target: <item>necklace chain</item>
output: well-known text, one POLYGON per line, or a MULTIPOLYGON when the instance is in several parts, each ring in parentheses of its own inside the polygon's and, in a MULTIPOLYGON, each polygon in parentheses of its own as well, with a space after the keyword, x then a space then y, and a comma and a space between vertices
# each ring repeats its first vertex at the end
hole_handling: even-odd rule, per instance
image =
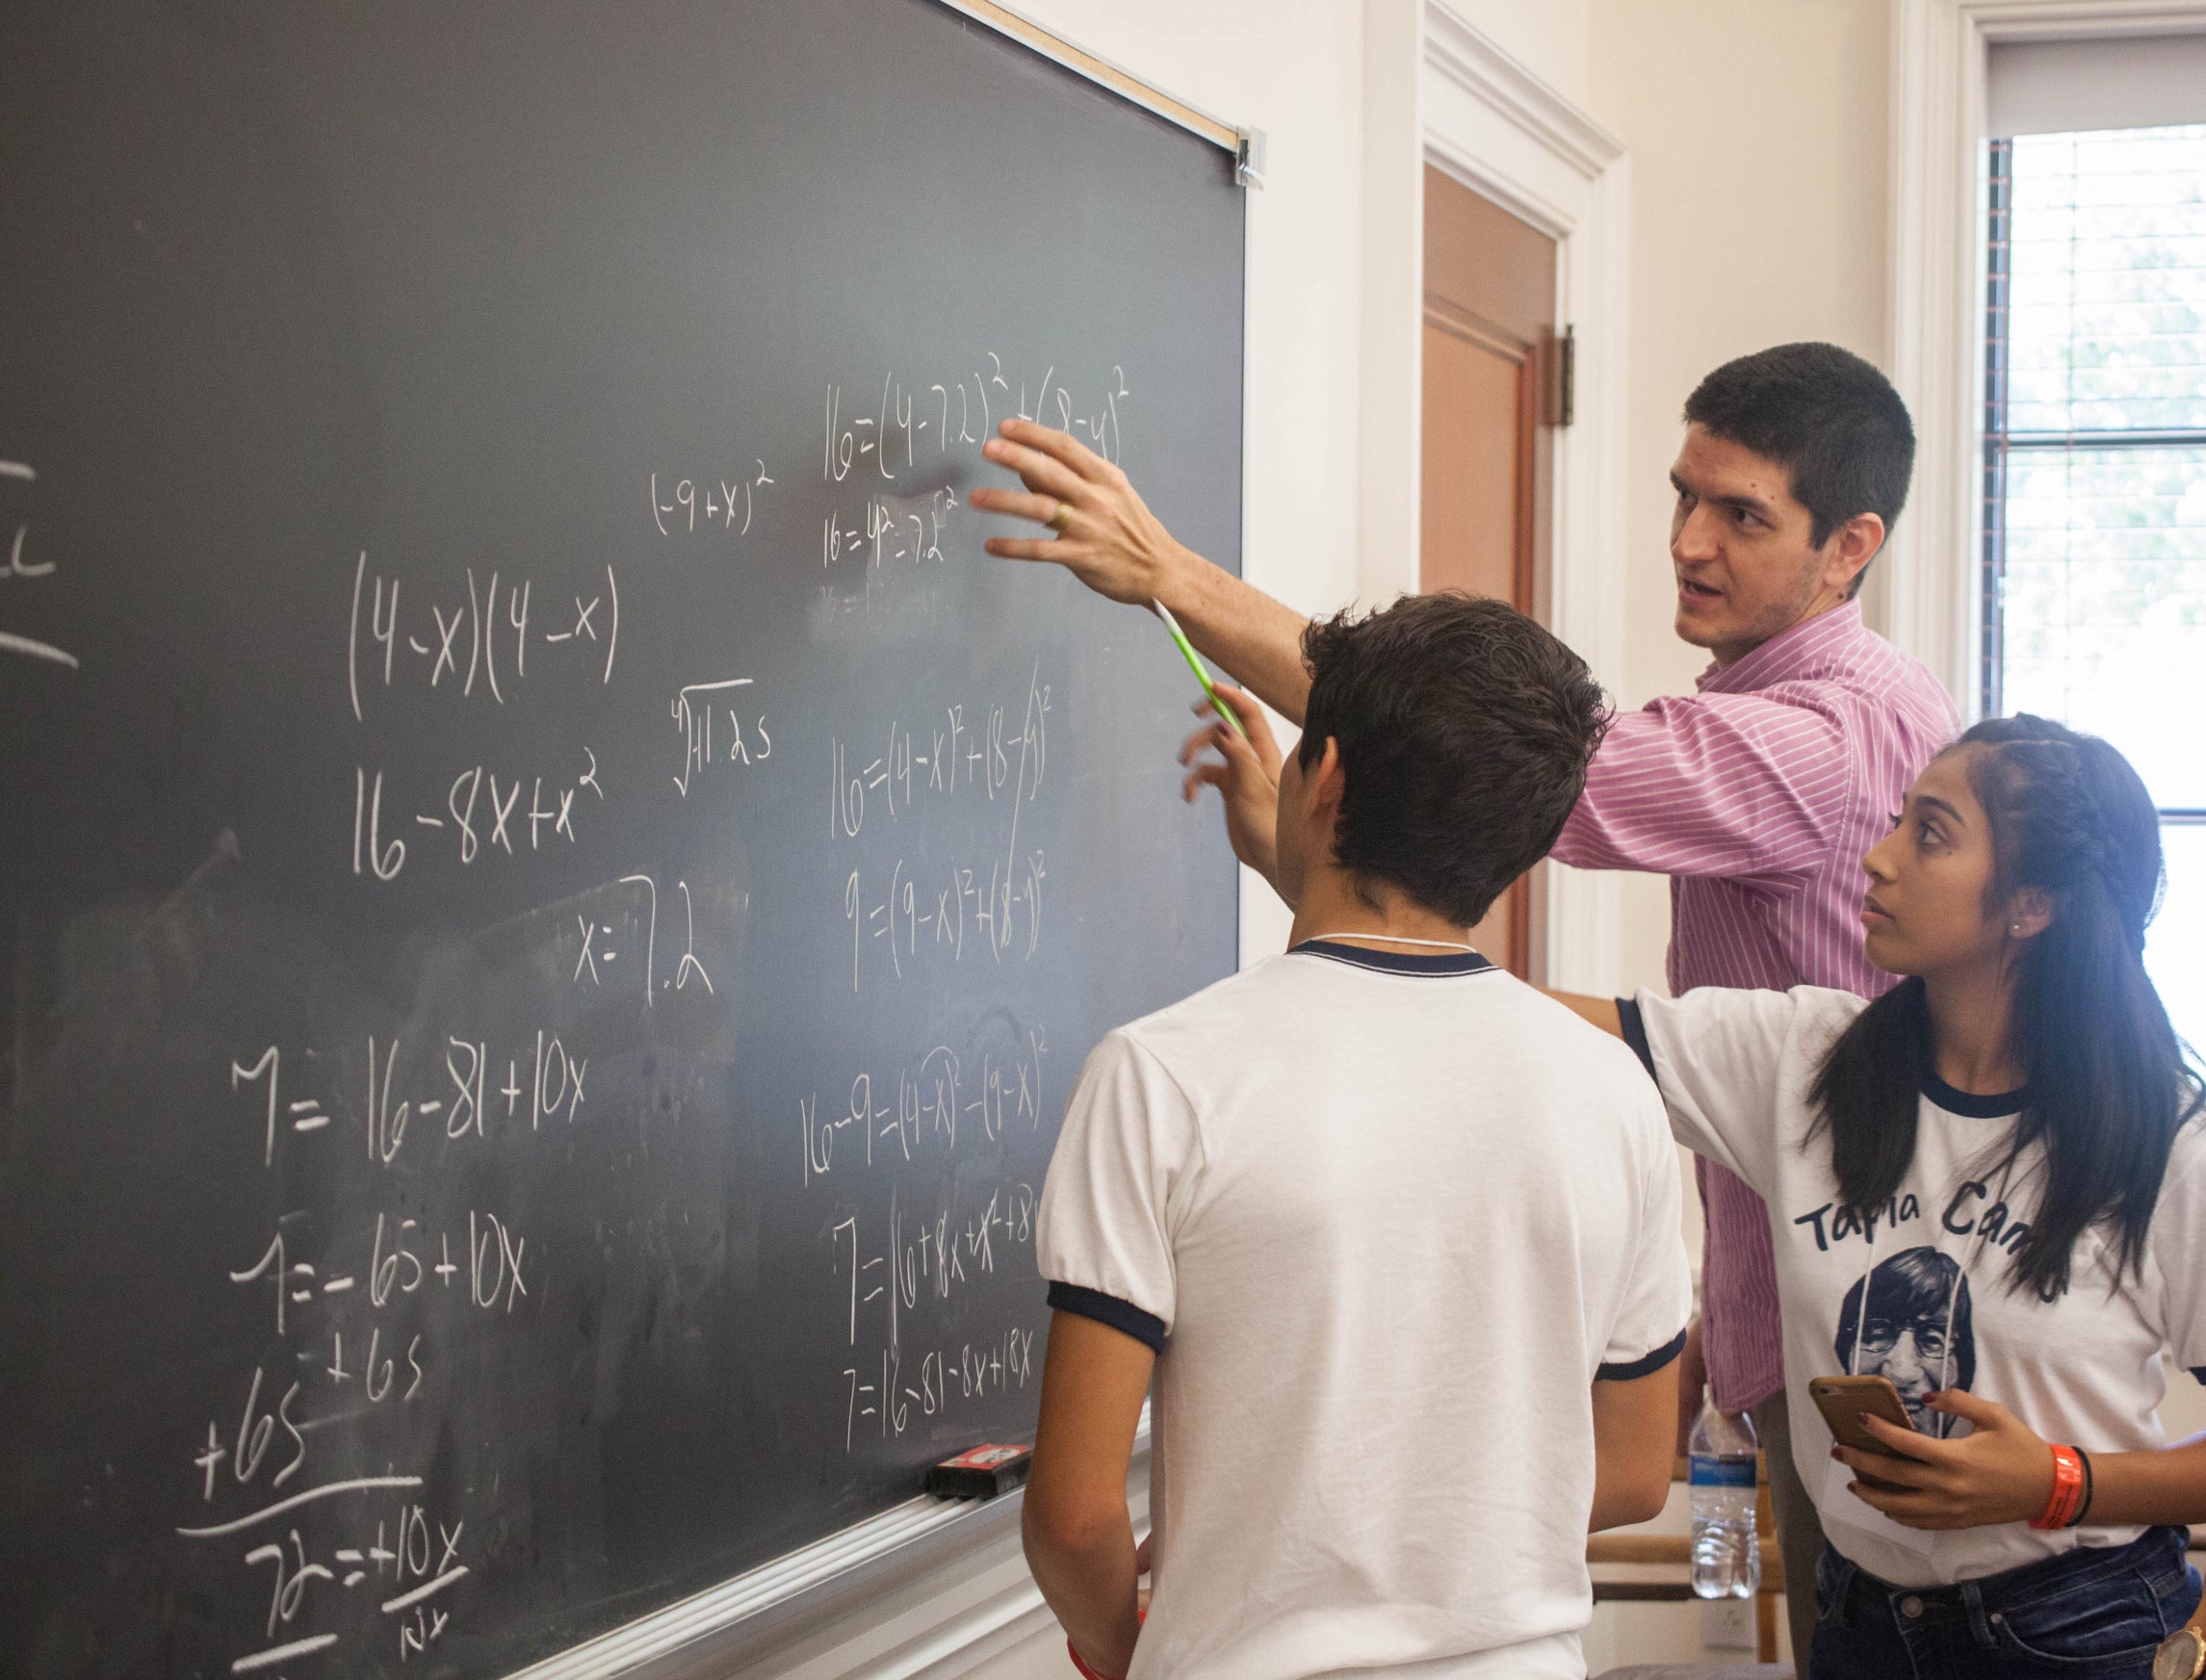
POLYGON ((1465 942, 1439 941, 1363 930, 1352 930, 1313 935, 1303 943, 1362 939, 1387 943, 1467 951, 1474 951, 1476 947, 1465 942))

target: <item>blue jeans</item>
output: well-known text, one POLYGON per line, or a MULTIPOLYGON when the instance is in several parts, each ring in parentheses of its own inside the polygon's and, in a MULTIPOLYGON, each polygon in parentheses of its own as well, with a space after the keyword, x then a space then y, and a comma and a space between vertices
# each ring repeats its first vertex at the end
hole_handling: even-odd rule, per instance
POLYGON ((2124 1547, 2078 1549, 2003 1573, 1938 1589, 1902 1589, 1873 1577, 1826 1544, 1816 1570, 1816 1622, 1809 1680, 2039 1680, 2043 1677, 2090 1675, 2095 1680, 2149 1680, 2154 1650, 2162 1639, 2184 1624, 2200 1599, 2200 1577, 2187 1563, 2188 1531, 2158 1526, 2124 1547))

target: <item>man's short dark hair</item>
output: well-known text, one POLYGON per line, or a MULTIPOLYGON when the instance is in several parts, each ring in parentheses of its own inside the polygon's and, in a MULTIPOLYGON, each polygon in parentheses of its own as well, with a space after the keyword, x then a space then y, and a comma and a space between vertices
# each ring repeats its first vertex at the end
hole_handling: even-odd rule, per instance
POLYGON ((1833 530, 1860 513, 1876 513, 1889 531, 1906 503, 1916 443, 1907 405, 1885 376, 1869 362, 1832 344, 1808 342, 1782 345, 1727 362, 1707 375, 1686 401, 1684 419, 1785 467, 1793 495, 1812 514, 1811 541, 1820 549, 1833 530))
POLYGON ((1307 770, 1331 737, 1337 741, 1345 782, 1334 837, 1334 856, 1365 894, 1381 881, 1463 927, 1479 922, 1503 889, 1548 852, 1584 788, 1589 762, 1608 722, 1605 696, 1581 659, 1544 629, 1500 601, 1448 592, 1408 598, 1358 619, 1346 613, 1310 625, 1302 644, 1312 681, 1297 757, 1307 770))

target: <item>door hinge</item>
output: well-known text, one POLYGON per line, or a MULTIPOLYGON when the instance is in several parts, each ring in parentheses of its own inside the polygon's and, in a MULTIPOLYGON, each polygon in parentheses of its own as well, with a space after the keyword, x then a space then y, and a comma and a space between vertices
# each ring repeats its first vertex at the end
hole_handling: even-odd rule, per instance
POLYGON ((1566 325, 1561 332, 1548 339, 1549 378, 1547 382, 1548 398, 1546 419, 1549 425, 1560 427, 1572 426, 1575 416, 1575 348, 1574 325, 1566 325))

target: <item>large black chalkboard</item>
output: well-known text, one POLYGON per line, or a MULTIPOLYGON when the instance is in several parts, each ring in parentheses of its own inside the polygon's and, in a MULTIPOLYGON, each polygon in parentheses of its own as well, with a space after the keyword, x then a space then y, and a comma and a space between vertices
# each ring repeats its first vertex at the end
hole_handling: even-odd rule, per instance
POLYGON ((1234 875, 1214 822, 1173 797, 1189 685, 1160 630, 1047 569, 988 561, 965 499, 988 422, 1024 409, 1123 459, 1177 531, 1215 557, 1238 553, 1242 209, 1225 154, 928 0, 18 0, 0 13, 0 1672, 40 1675, 490 1674, 549 1653, 913 1495, 926 1461, 1031 1428, 1043 1328, 1031 1215, 1071 1076, 1100 1033, 1231 969, 1234 875))

